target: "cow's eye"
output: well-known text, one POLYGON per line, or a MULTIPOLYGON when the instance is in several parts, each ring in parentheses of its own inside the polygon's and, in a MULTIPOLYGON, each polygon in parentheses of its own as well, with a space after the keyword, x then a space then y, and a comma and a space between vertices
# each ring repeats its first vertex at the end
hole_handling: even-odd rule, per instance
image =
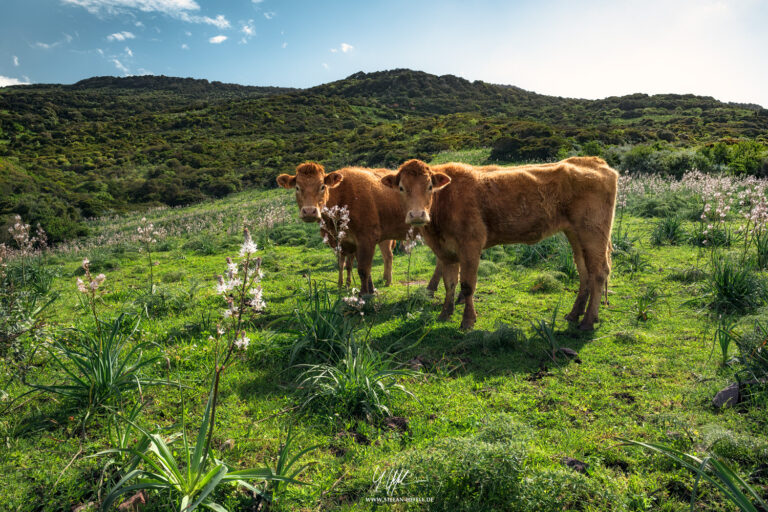
POLYGON ((301 191, 300 190, 300 188, 298 185, 295 187, 297 192, 301 191))
POLYGON ((405 192, 405 190, 403 186, 401 185, 399 188, 399 189, 401 192, 405 192))
POLYGON ((430 193, 433 189, 433 186, 430 184, 428 187, 428 191, 430 191, 430 193))
POLYGON ((322 186, 321 184, 320 190, 321 192, 325 191, 326 187, 326 186, 324 183, 322 186))

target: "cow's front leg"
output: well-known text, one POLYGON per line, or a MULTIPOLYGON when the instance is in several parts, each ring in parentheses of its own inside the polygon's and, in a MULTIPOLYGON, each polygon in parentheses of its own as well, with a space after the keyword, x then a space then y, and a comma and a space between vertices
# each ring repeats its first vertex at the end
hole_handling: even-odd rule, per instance
POLYGON ((374 240, 360 240, 357 249, 358 273, 361 283, 361 295, 370 295, 374 293, 374 289, 371 274, 372 265, 376 244, 374 240))
POLYGON ((354 254, 349 254, 346 258, 346 288, 350 289, 352 282, 352 272, 354 264, 355 256, 354 254))
POLYGON ((477 317, 474 306, 474 294, 477 282, 477 272, 480 256, 480 252, 471 251, 461 255, 461 282, 460 293, 464 300, 465 304, 464 312, 460 328, 463 330, 469 330, 473 328, 477 317))
POLYGON ((445 321, 449 320, 454 310, 454 301, 455 291, 458 279, 459 265, 458 263, 450 263, 442 262, 442 272, 445 289, 445 299, 441 313, 438 318, 439 321, 445 321))
POLYGON ((390 286, 392 281, 393 245, 393 241, 389 240, 386 240, 379 243, 378 245, 381 253, 384 266, 384 277, 385 286, 390 286))

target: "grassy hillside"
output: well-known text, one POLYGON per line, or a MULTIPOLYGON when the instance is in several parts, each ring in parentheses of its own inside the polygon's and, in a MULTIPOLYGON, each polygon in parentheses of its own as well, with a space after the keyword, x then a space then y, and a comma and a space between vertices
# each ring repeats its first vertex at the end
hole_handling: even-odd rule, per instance
POLYGON ((0 189, 12 191, 0 198, 0 217, 7 222, 15 212, 34 223, 40 222, 56 242, 83 235, 86 218, 155 205, 185 205, 251 188, 272 187, 274 177, 305 160, 317 160, 330 168, 351 164, 394 167, 411 157, 428 159, 441 152, 490 147, 492 160, 512 162, 553 159, 573 154, 603 154, 616 168, 677 173, 692 166, 705 170, 731 169, 738 173, 768 173, 765 144, 768 137, 768 111, 753 105, 726 104, 710 98, 687 95, 634 95, 594 101, 551 97, 505 86, 405 70, 354 74, 346 79, 305 90, 242 86, 168 77, 91 78, 73 85, 32 85, 0 89, 0 166, 14 170, 0 173, 0 189), (641 154, 625 156, 637 145, 641 154))
MULTIPOLYGON (((752 356, 765 348, 756 320, 766 325, 766 249, 757 242, 757 224, 749 224, 746 236, 738 233, 745 213, 765 226, 755 215, 765 200, 766 182, 688 175, 680 183, 654 178, 622 178, 609 306, 601 306, 599 329, 588 335, 573 329, 562 319, 577 290, 569 247, 558 237, 534 246, 505 246, 487 250, 480 265, 477 298, 478 324, 470 334, 458 331, 461 305, 450 322, 437 323, 443 290, 433 300, 423 293, 435 260, 426 246, 395 257, 393 286, 382 286, 380 257, 373 263, 378 295, 361 307, 334 301, 351 293, 336 290, 335 257, 319 238, 317 226, 298 223, 291 194, 281 191, 247 191, 188 207, 164 208, 88 221, 90 237, 26 259, 12 259, 5 271, 18 283, 22 261, 41 301, 55 296, 54 304, 33 318, 43 322, 3 348, 0 412, 0 510, 66 510, 103 500, 128 467, 129 457, 117 453, 93 455, 119 445, 111 428, 138 403, 146 404, 134 423, 169 440, 185 430, 194 440, 209 393, 215 361, 217 325, 225 325, 226 295, 216 294, 217 276, 227 271, 226 256, 238 260, 244 223, 257 240, 264 273, 261 284, 267 308, 242 325, 251 343, 236 353, 221 378, 217 418, 211 445, 214 455, 235 470, 274 464, 289 428, 293 434, 292 453, 317 446, 299 460, 310 465, 298 478, 309 485, 291 484, 278 489, 273 510, 381 510, 375 500, 411 497, 427 501, 383 505, 398 510, 689 510, 694 477, 666 459, 619 445, 618 437, 658 442, 689 453, 715 455, 739 472, 763 496, 768 495, 768 419, 765 387, 754 386, 737 406, 718 410, 710 403, 717 390, 759 368, 752 356), (72 326, 91 334, 97 329, 76 283, 86 256, 93 274, 105 273, 94 307, 104 321, 125 313, 131 326, 139 322, 125 350, 144 342, 142 359, 158 358, 139 372, 142 379, 169 380, 182 386, 134 386, 95 409, 53 393, 33 388, 70 381, 52 358, 80 340, 72 326), (364 351, 368 377, 383 369, 407 369, 409 373, 392 377, 412 395, 392 389, 387 411, 355 408, 372 402, 355 384, 306 404, 318 389, 302 378, 307 366, 326 360, 319 352, 303 350, 314 298, 324 299, 326 289, 332 304, 319 309, 324 320, 353 334, 328 338, 364 351), (716 287, 722 273, 716 257, 726 257, 731 273, 746 268, 748 284, 738 289, 716 287), (137 229, 152 223, 156 241, 141 244, 137 229), (736 337, 724 350, 714 342, 718 328, 736 337), (576 357, 566 356, 561 347, 578 352, 576 357)), ((221 483, 209 497, 231 510, 254 510, 257 502, 246 488, 221 483)), ((710 483, 699 483, 698 510, 734 510, 710 483)), ((169 510, 177 495, 150 491, 145 511, 169 510)), ((482 160, 488 151, 442 154, 439 159, 482 160)), ((262 492, 276 490, 257 479, 247 480, 262 492)), ((126 443, 134 447, 141 436, 133 430, 126 443)), ((176 437, 174 454, 181 461, 182 441, 176 437)))

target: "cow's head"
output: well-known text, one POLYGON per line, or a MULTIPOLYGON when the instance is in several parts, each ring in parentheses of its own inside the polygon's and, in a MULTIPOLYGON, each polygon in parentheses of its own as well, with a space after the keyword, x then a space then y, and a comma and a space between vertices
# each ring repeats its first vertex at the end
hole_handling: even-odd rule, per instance
POLYGON ((306 222, 315 222, 321 220, 321 212, 328 200, 329 190, 339 185, 344 178, 338 171, 326 174, 322 165, 312 162, 306 162, 299 165, 296 169, 296 175, 281 174, 277 178, 277 183, 285 189, 295 189, 296 200, 299 207, 300 218, 306 222))
POLYGON ((400 192, 400 200, 406 212, 405 223, 416 226, 422 226, 430 222, 429 212, 432 204, 433 193, 449 184, 451 180, 445 173, 435 172, 423 161, 412 159, 401 165, 397 173, 384 176, 381 180, 383 184, 400 192))

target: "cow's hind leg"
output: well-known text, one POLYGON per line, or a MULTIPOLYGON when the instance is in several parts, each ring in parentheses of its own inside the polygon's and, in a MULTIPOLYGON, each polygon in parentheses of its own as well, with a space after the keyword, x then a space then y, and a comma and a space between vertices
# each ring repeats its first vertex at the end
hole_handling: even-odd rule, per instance
POLYGON ((358 273, 361 283, 361 294, 366 295, 374 294, 374 289, 371 274, 372 263, 376 245, 374 241, 370 240, 360 240, 357 247, 358 273))
POLYGON ((340 288, 344 285, 343 278, 343 273, 347 256, 342 252, 337 253, 338 271, 338 287, 340 288))
POLYGON ((436 263, 434 271, 432 276, 427 286, 427 289, 429 296, 433 296, 437 289, 443 274, 441 261, 438 259, 436 259, 436 263))
POLYGON ((585 251, 586 264, 588 268, 588 284, 590 297, 588 306, 585 314, 579 327, 581 330, 590 331, 594 329, 594 323, 599 321, 598 314, 603 291, 610 271, 609 259, 607 257, 606 245, 600 236, 595 236, 594 241, 582 241, 585 251))
POLYGON ((345 264, 346 268, 346 288, 350 288, 352 284, 352 271, 354 266, 355 256, 356 254, 352 253, 347 255, 345 264))
POLYGON ((386 286, 390 286, 392 281, 393 246, 393 241, 389 240, 386 240, 379 243, 379 248, 381 252, 384 266, 384 276, 383 276, 386 286))
POLYGON ((449 320, 454 310, 454 301, 455 291, 458 279, 459 267, 459 263, 448 263, 442 262, 442 273, 446 296, 441 313, 438 318, 439 321, 445 321, 449 320))
POLYGON ((578 293, 572 309, 565 317, 569 322, 578 322, 580 316, 584 314, 589 296, 589 288, 588 279, 589 275, 585 261, 583 249, 577 236, 571 232, 565 232, 571 246, 575 263, 578 271, 580 283, 578 293))

